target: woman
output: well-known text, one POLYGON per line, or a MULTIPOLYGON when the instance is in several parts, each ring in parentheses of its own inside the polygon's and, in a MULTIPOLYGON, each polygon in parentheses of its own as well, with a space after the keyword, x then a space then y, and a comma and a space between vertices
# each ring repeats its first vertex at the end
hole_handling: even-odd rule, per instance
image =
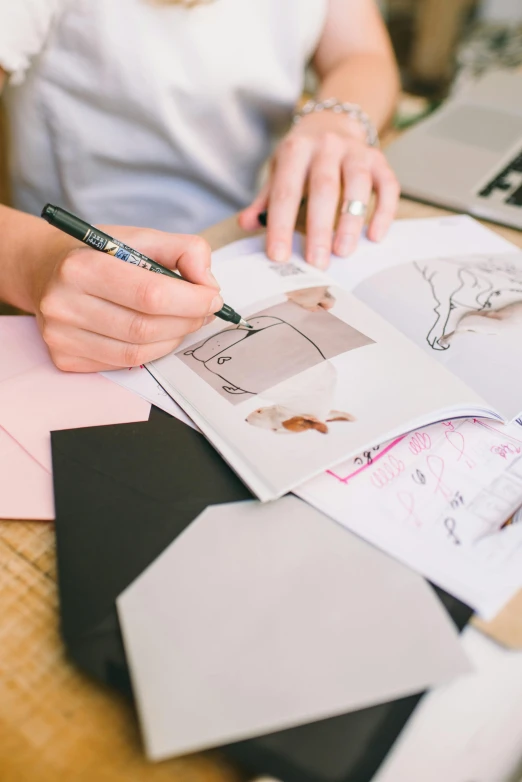
POLYGON ((306 259, 324 269, 332 252, 347 257, 355 248, 372 190, 377 193, 377 207, 369 228, 369 238, 380 241, 392 221, 398 198, 398 185, 382 154, 373 146, 373 126, 382 127, 392 113, 398 82, 392 51, 374 0, 218 0, 186 3, 167 0, 0 0, 0 79, 6 91, 11 144, 10 172, 15 211, 0 206, 0 225, 3 246, 0 273, 0 298, 35 314, 56 365, 67 371, 95 371, 144 363, 173 350, 186 334, 197 329, 222 305, 218 287, 211 274, 209 246, 191 234, 240 209, 240 224, 247 230, 259 227, 257 215, 268 208, 267 254, 282 263, 289 258, 292 232, 304 189, 308 193, 306 259), (35 218, 46 201, 54 202, 92 222, 110 224, 112 234, 181 273, 195 285, 171 282, 82 247, 35 218), (305 65, 311 58, 318 75, 317 110, 289 122, 301 94, 305 65), (269 173, 258 195, 254 195, 260 169, 271 156, 269 173), (344 207, 334 236, 335 212, 340 197, 344 207), (357 105, 347 112, 343 102, 357 105))

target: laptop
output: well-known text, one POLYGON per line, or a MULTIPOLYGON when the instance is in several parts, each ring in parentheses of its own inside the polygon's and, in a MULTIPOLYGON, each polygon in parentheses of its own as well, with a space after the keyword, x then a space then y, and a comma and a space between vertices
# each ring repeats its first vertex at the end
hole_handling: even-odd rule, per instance
POLYGON ((404 134, 386 150, 386 155, 401 184, 403 195, 458 211, 463 211, 491 221, 522 229, 522 72, 504 70, 491 72, 448 99, 442 108, 404 134))

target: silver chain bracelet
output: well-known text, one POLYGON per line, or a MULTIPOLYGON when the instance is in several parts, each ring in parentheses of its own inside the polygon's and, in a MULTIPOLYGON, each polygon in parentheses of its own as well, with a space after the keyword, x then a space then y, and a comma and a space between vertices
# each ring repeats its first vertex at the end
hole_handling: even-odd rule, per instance
POLYGON ((358 104, 349 103, 340 101, 334 98, 330 98, 322 101, 308 100, 303 107, 294 113, 293 118, 293 124, 297 124, 303 117, 313 113, 319 113, 323 111, 331 111, 336 114, 346 114, 351 118, 357 120, 363 127, 365 131, 367 144, 373 147, 379 147, 379 141, 378 132, 370 118, 362 109, 358 104))

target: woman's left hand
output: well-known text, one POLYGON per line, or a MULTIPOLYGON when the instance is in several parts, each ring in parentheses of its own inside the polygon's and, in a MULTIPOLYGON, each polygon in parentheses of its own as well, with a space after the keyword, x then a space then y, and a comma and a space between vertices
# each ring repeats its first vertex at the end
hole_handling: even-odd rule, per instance
POLYGON ((356 120, 327 111, 305 116, 294 126, 280 143, 272 160, 268 181, 254 201, 240 215, 240 225, 247 230, 259 229, 258 214, 268 209, 266 246, 268 256, 275 261, 286 262, 291 254, 292 238, 300 205, 305 189, 307 194, 306 243, 306 261, 320 268, 327 268, 332 252, 340 256, 349 256, 356 247, 364 225, 365 217, 347 212, 350 202, 358 201, 368 207, 373 190, 376 194, 376 207, 368 228, 368 238, 379 242, 386 234, 395 216, 400 193, 399 185, 382 152, 367 145, 363 128, 356 120), (340 197, 342 205, 340 217, 334 234, 335 221, 340 197))

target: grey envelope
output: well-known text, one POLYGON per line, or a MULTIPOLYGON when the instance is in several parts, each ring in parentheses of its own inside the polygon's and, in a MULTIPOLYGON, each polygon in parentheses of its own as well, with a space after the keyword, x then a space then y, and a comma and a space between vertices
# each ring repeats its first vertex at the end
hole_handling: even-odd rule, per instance
POLYGON ((248 502, 210 507, 118 598, 117 606, 148 756, 155 760, 205 749, 330 717, 419 692, 470 670, 460 646, 457 630, 429 585, 419 576, 350 533, 295 497, 286 497, 270 504, 248 502))

